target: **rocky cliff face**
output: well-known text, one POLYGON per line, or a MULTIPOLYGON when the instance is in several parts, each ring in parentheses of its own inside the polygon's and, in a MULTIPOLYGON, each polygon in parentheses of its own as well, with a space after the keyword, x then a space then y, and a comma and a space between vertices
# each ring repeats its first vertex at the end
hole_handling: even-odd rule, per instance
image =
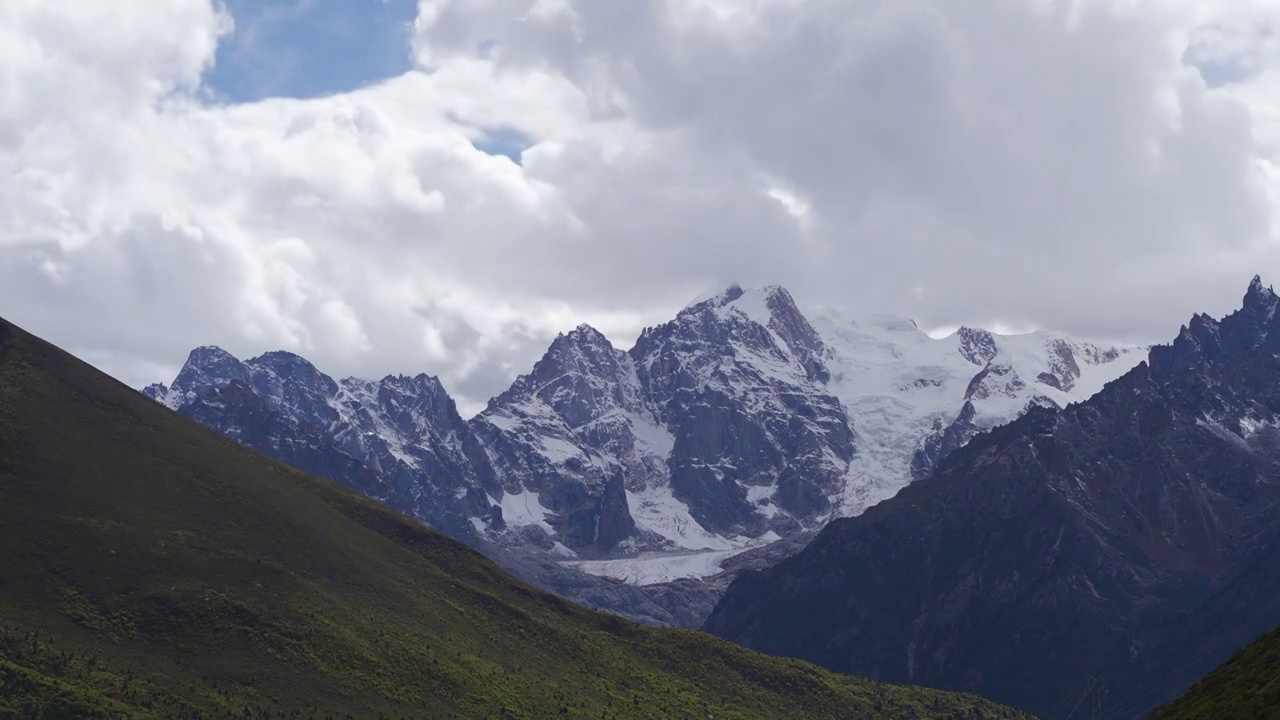
MULTIPOLYGON (((427 376, 335 381, 295 355, 276 352, 243 362, 216 348, 195 349, 171 387, 151 386, 146 393, 198 421, 274 457, 356 488, 461 539, 494 551, 521 551, 521 567, 532 568, 529 552, 549 563, 576 563, 600 574, 653 585, 672 578, 716 576, 734 553, 816 530, 833 517, 855 515, 928 471, 978 433, 1039 405, 1060 406, 1085 398, 1136 362, 1139 354, 1126 348, 1097 347, 1046 333, 1012 337, 966 328, 947 338, 932 339, 908 320, 881 316, 849 318, 831 311, 807 317, 782 287, 747 290, 735 286, 686 306, 670 322, 645 330, 631 350, 616 349, 605 336, 585 325, 556 338, 540 361, 474 418, 464 422, 437 381, 427 376)), ((574 589, 583 582, 564 574, 547 585, 574 589)), ((645 618, 660 618, 663 613, 646 606, 645 618)))
MULTIPOLYGON (((594 329, 584 325, 557 339, 529 374, 522 376, 470 423, 485 445, 506 493, 536 493, 556 536, 569 548, 608 551, 637 533, 626 492, 663 484, 671 442, 644 403, 633 361, 594 329)), ((662 537, 643 532, 640 540, 660 545, 662 537)))
POLYGON ((483 449, 438 381, 422 374, 416 377, 391 376, 376 382, 353 379, 335 381, 302 358, 287 352, 271 352, 243 363, 219 348, 194 349, 172 386, 152 385, 143 392, 179 412, 252 448, 307 471, 342 482, 456 537, 473 538, 477 529, 471 517, 485 518, 491 524, 501 518, 486 498, 500 491, 483 449))
POLYGON ((785 290, 773 288, 748 292, 735 287, 683 309, 673 321, 645 331, 630 352, 616 349, 599 333, 585 325, 557 339, 542 359, 473 421, 471 426, 489 449, 501 482, 508 491, 524 488, 537 493, 558 539, 576 552, 625 554, 637 550, 723 550, 814 526, 831 513, 830 497, 842 489, 853 446, 852 424, 837 399, 826 391, 825 345, 785 290))
POLYGON ((784 535, 830 514, 830 496, 840 491, 854 447, 851 421, 838 400, 828 392, 827 348, 786 291, 775 287, 749 293, 736 286, 718 296, 686 307, 673 322, 643 332, 632 351, 647 402, 674 439, 668 466, 670 486, 676 498, 687 505, 694 520, 714 534, 758 536, 771 530, 784 535))
MULTIPOLYGON (((1088 401, 1059 409, 1044 403, 1011 424, 980 435, 942 459, 933 474, 856 518, 833 521, 803 552, 762 573, 744 573, 735 581, 708 621, 707 630, 755 649, 802 658, 851 673, 979 693, 1050 718, 1066 718, 1082 700, 1101 704, 1107 717, 1136 717, 1177 693, 1249 639, 1280 622, 1280 506, 1280 301, 1255 278, 1240 310, 1220 321, 1197 315, 1172 344, 1152 349, 1148 359, 1088 401)), ((1061 356, 1044 372, 1079 383, 1094 355, 1069 348, 1079 373, 1061 356)))

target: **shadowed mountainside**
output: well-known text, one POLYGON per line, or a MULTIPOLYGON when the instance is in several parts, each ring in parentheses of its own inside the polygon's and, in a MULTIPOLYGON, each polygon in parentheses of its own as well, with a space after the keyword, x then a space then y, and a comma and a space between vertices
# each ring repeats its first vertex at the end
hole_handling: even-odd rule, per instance
POLYGON ((752 648, 882 680, 975 692, 1053 719, 1071 716, 1083 699, 1100 704, 1106 718, 1138 718, 1195 682, 1233 651, 1280 622, 1280 369, 1280 297, 1254 277, 1240 309, 1220 321, 1197 314, 1171 345, 1154 347, 1147 360, 1088 400, 1062 409, 1041 408, 975 439, 946 458, 932 475, 858 517, 833 521, 799 554, 761 573, 744 573, 734 581, 708 621, 708 630, 752 648))

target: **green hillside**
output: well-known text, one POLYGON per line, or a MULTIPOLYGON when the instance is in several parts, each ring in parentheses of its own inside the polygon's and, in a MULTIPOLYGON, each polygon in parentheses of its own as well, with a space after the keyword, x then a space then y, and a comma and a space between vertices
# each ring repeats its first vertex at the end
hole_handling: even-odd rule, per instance
POLYGON ((1280 717, 1280 627, 1265 635, 1237 653, 1192 687, 1179 699, 1156 710, 1150 720, 1198 720, 1209 718, 1216 720, 1262 720, 1280 717))
POLYGON ((517 582, 477 553, 337 486, 284 467, 180 418, 63 352, 0 320, 0 717, 505 718, 1006 718, 1020 715, 970 696, 877 684, 750 652, 700 633, 653 629, 585 610, 517 582))

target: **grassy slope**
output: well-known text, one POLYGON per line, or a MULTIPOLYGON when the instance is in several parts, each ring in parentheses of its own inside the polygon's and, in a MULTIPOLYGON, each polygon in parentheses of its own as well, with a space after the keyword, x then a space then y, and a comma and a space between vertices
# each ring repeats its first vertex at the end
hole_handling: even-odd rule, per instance
POLYGON ((1208 718, 1215 720, 1259 720, 1280 717, 1280 627, 1265 635, 1237 653, 1188 690, 1181 698, 1156 710, 1151 716, 1151 720, 1197 720, 1208 718))
POLYGON ((280 465, 186 421, 66 354, 0 321, 0 717, 410 717, 969 718, 1018 716, 974 697, 875 684, 756 654, 697 632, 651 629, 583 609, 523 585, 474 552, 350 492, 280 465))

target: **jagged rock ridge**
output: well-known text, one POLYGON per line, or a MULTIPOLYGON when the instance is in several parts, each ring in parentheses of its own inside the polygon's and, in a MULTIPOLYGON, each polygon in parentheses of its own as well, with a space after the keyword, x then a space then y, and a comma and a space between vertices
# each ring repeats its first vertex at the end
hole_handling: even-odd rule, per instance
POLYGON ((336 479, 452 535, 467 538, 474 534, 473 515, 500 521, 486 497, 500 491, 484 451, 437 378, 390 376, 376 382, 350 378, 337 382, 301 357, 287 352, 273 352, 242 362, 217 347, 194 349, 172 386, 151 385, 143 392, 171 408, 254 449, 312 473, 336 479))

